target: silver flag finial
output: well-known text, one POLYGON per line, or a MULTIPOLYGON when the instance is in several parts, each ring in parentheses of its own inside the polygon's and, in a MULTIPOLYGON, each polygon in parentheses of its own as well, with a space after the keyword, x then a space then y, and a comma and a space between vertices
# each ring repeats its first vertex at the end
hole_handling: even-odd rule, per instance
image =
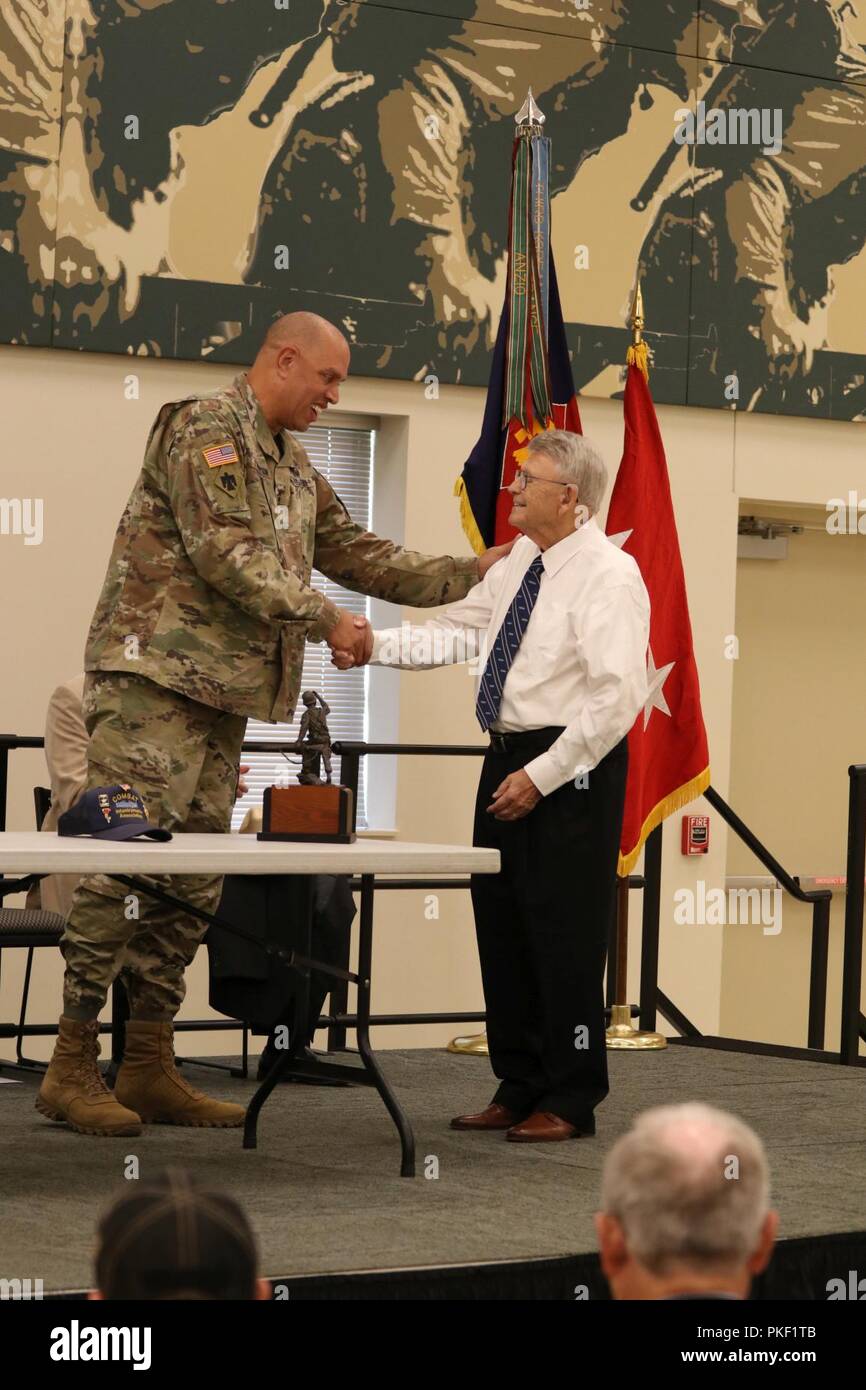
POLYGON ((531 87, 530 87, 525 101, 516 116, 515 121, 517 125, 524 125, 528 123, 541 125, 547 120, 535 101, 531 87))

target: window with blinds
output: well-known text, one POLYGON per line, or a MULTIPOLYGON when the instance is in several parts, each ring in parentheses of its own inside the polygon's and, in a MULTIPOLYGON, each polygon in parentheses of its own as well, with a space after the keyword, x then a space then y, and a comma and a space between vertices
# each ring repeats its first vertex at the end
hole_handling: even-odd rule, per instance
MULTIPOLYGON (((374 428, 335 426, 313 426, 299 438, 312 463, 331 484, 356 522, 368 529, 371 523, 375 436, 374 428)), ((368 668, 340 673, 330 662, 330 648, 325 644, 307 643, 301 690, 317 690, 329 707, 328 720, 331 740, 364 740, 367 736, 368 668)), ((300 755, 264 751, 243 753, 243 761, 252 765, 246 777, 250 790, 234 807, 232 827, 237 830, 249 806, 261 805, 265 786, 296 783, 301 764, 300 755)), ((270 743, 296 740, 304 707, 299 699, 295 719, 292 725, 247 721, 246 741, 270 743)), ((369 598, 349 591, 314 570, 311 584, 338 605, 350 611, 369 616, 369 598)), ((357 826, 360 830, 367 827, 364 770, 364 758, 360 765, 357 826)), ((333 757, 333 782, 339 782, 339 758, 333 757)))

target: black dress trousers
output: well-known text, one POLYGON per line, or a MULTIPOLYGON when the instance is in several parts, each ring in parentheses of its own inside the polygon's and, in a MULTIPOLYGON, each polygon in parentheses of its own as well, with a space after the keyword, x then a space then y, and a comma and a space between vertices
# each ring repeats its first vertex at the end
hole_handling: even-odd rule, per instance
POLYGON ((570 782, 542 799, 528 815, 515 821, 500 821, 486 810, 499 783, 551 746, 563 729, 551 728, 517 734, 491 735, 491 747, 485 756, 476 803, 473 844, 500 850, 500 875, 473 875, 471 887, 487 1016, 487 1035, 492 1067, 500 1082, 494 1100, 521 1115, 546 1110, 593 1133, 593 1110, 608 1093, 603 984, 609 930, 616 899, 616 874, 627 773, 627 742, 624 738, 587 776, 585 789, 570 782))

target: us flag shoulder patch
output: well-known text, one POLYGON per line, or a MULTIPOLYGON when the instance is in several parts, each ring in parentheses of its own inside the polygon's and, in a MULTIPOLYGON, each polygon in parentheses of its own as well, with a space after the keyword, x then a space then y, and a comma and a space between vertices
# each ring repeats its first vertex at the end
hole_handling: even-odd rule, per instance
POLYGON ((203 449, 202 454, 209 468, 215 468, 240 461, 234 444, 230 439, 203 449))

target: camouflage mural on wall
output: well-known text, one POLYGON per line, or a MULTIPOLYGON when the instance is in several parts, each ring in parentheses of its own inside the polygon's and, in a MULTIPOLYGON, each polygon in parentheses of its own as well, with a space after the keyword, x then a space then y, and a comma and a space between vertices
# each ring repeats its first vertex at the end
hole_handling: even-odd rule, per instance
POLYGON ((578 387, 588 395, 618 392, 635 268, 641 266, 657 400, 850 419, 866 418, 866 19, 849 0, 296 0, 4 0, 0 31, 0 340, 13 343, 245 363, 273 314, 305 306, 342 324, 352 343, 355 374, 484 384, 504 291, 507 204, 514 116, 532 85, 552 140, 553 246, 578 387))

